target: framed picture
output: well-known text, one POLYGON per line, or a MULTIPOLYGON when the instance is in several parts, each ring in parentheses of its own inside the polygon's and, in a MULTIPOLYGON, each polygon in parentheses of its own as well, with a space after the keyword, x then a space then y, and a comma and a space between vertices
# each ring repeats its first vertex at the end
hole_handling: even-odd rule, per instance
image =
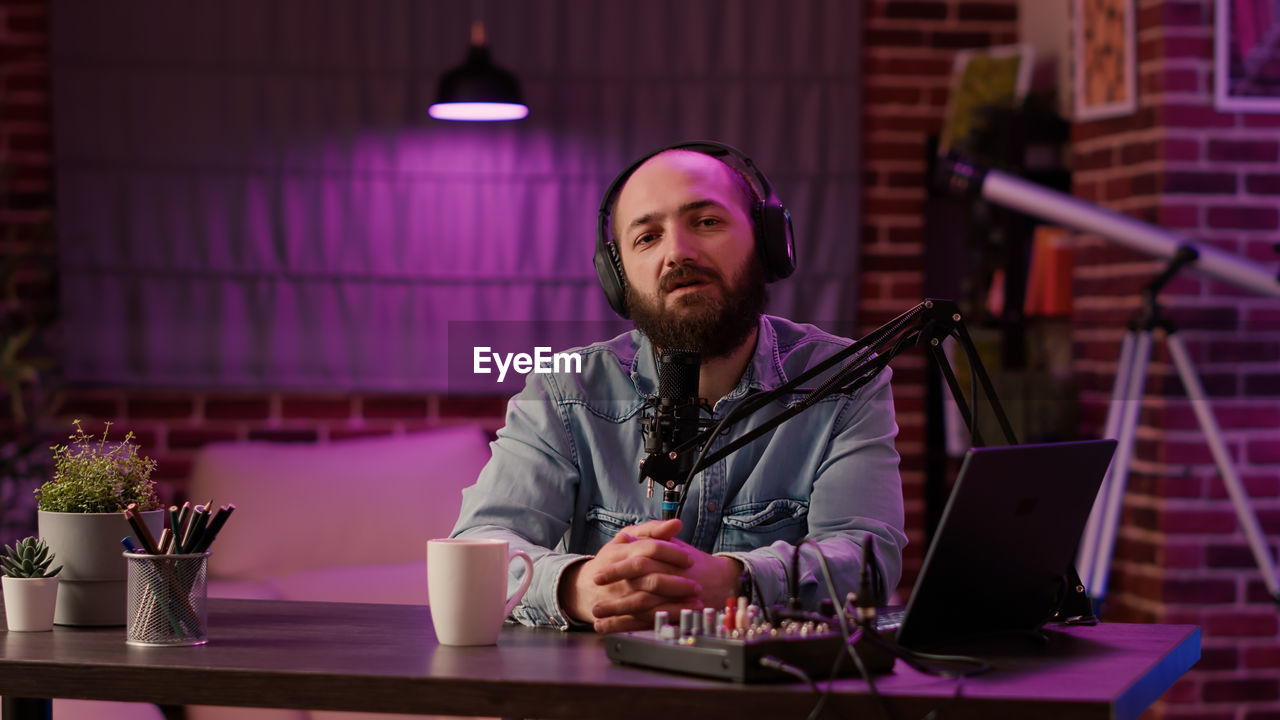
POLYGON ((1261 112, 1280 113, 1280 3, 1275 0, 1217 0, 1216 5, 1215 38, 1215 105, 1218 110, 1230 112, 1261 112))
POLYGON ((1076 120, 1092 120, 1131 114, 1136 107, 1136 70, 1135 13, 1133 0, 1073 0, 1074 103, 1076 120))
POLYGON ((1033 48, 1026 44, 960 51, 956 53, 952 69, 951 84, 938 151, 941 156, 958 145, 963 145, 977 125, 982 121, 982 114, 987 107, 1016 108, 1022 103, 1029 89, 1034 55, 1033 48))

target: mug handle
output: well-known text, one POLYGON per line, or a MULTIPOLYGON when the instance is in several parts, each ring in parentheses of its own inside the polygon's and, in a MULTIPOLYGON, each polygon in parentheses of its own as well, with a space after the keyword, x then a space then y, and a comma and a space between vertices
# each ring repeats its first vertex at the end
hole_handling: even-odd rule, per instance
POLYGON ((503 613, 504 618, 510 615, 517 604, 523 597, 531 583, 533 574, 533 564, 531 558, 526 552, 517 550, 511 553, 509 560, 516 558, 521 558, 527 566, 527 571, 521 584, 512 597, 508 600, 503 613))

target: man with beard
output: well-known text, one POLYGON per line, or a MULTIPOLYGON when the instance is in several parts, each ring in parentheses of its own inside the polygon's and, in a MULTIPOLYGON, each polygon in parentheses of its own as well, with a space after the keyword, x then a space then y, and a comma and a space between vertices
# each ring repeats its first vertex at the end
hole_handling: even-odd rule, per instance
MULTIPOLYGON (((714 143, 692 143, 662 149, 639 160, 616 179, 602 202, 596 264, 612 307, 635 322, 636 331, 580 349, 582 373, 529 374, 525 389, 511 401, 489 463, 465 496, 454 536, 501 538, 534 560, 534 582, 512 615, 522 623, 566 628, 590 624, 599 633, 651 628, 656 611, 723 606, 748 575, 754 602, 768 606, 785 601, 797 544, 808 540, 827 558, 840 592, 856 590, 867 553, 875 553, 881 587, 892 590, 899 578, 905 534, 889 370, 853 393, 832 395, 694 477, 680 518, 659 521, 660 505, 638 481, 638 463, 645 455, 638 419, 657 393, 657 356, 664 347, 700 352, 699 392, 720 418, 752 392, 773 389, 850 344, 813 327, 762 314, 767 299, 766 282, 791 272, 789 220, 762 173, 740 152, 714 143)), ((798 598, 811 609, 826 593, 814 547, 800 554, 798 598)), ((712 452, 782 410, 788 402, 778 400, 714 441, 712 452)), ((508 578, 514 588, 523 567, 508 578)))

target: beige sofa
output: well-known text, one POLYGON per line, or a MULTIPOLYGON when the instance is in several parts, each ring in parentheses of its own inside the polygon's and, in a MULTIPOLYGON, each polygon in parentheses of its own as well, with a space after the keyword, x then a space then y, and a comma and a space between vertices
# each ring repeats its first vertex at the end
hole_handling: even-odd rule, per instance
MULTIPOLYGON (((193 503, 235 504, 237 508, 214 543, 210 560, 210 596, 219 597, 427 604, 426 540, 448 535, 458 515, 462 489, 472 484, 490 454, 486 433, 477 426, 461 426, 396 436, 339 441, 324 445, 280 444, 251 442, 215 444, 202 449, 195 458, 188 492, 193 503)), ((194 706, 187 709, 189 720, 269 718, 283 720, 367 717, 357 714, 194 706)), ((218 642, 216 618, 209 628, 209 643, 218 642)), ((378 714, 366 716, 386 720, 394 715, 378 714)))
MULTIPOLYGON (((210 590, 211 597, 427 604, 426 540, 448 535, 459 513, 462 489, 472 484, 490 454, 486 433, 477 426, 459 426, 401 435, 339 441, 322 445, 245 442, 214 444, 201 449, 195 458, 188 490, 192 503, 236 504, 236 510, 211 549, 210 590)), ((187 708, 188 720, 331 720, 361 718, 387 720, 398 715, 197 706, 187 708)), ((154 705, 55 699, 54 717, 64 720, 164 720, 154 705)), ((208 630, 210 644, 219 642, 215 617, 208 630)))

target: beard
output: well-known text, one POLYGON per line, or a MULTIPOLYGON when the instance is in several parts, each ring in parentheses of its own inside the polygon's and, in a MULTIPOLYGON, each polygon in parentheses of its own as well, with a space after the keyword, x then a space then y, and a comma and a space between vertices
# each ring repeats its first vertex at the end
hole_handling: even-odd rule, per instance
POLYGON ((757 326, 768 299, 763 265, 758 256, 753 252, 745 269, 728 284, 716 270, 681 264, 660 277, 656 296, 645 296, 626 285, 626 301, 635 327, 647 336, 656 348, 698 351, 704 358, 725 357, 740 346, 757 326), (668 303, 669 293, 690 280, 698 280, 720 288, 720 298, 699 292, 689 292, 668 303))

